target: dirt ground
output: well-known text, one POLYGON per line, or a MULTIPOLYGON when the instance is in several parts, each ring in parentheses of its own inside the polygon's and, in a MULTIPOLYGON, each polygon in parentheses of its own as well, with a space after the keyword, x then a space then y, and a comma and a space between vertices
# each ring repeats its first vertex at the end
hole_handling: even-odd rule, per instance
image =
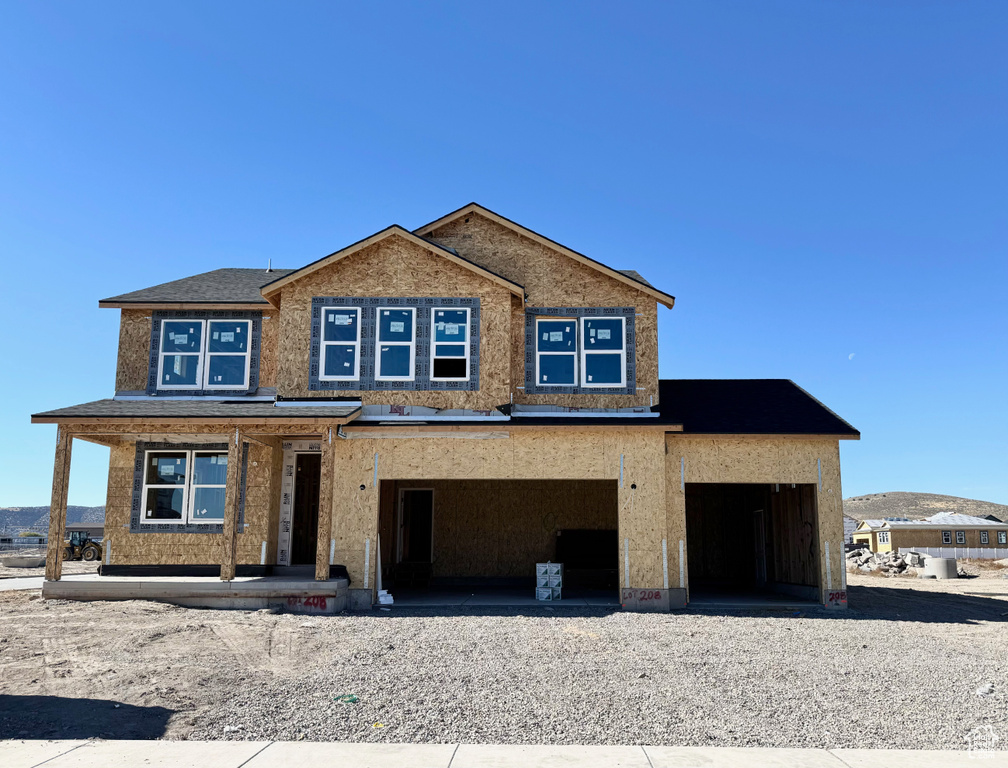
POLYGON ((397 610, 326 617, 185 608, 137 601, 88 603, 41 600, 37 592, 0 592, 0 738, 295 739, 403 742, 626 743, 737 746, 965 748, 971 730, 992 727, 1008 748, 1008 581, 996 570, 975 578, 944 582, 850 575, 848 611, 683 612, 670 614, 636 614, 600 609, 463 610, 397 610))

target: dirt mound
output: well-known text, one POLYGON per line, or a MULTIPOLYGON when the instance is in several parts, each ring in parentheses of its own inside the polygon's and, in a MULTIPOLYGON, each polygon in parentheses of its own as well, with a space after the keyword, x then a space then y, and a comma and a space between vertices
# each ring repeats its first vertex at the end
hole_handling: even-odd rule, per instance
POLYGON ((984 501, 936 494, 907 492, 888 492, 854 497, 843 500, 843 514, 860 521, 867 518, 880 519, 888 517, 903 517, 911 519, 922 519, 940 512, 954 513, 982 517, 992 515, 1002 521, 1008 521, 1008 506, 984 501))

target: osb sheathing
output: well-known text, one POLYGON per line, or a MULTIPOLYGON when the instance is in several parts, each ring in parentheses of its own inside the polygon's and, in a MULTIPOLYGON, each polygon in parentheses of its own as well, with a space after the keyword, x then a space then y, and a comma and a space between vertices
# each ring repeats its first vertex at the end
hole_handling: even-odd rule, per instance
MULTIPOLYGON (((400 490, 407 488, 427 488, 433 490, 433 577, 533 578, 535 563, 555 559, 557 531, 573 529, 605 530, 617 528, 617 483, 612 480, 537 480, 503 481, 498 480, 418 481, 407 480, 387 483, 383 499, 383 522, 394 520, 400 490)), ((383 531, 382 547, 386 565, 391 561, 391 527, 383 531)))
MULTIPOLYGON (((117 565, 220 565, 224 557, 224 534, 180 533, 131 533, 129 528, 135 454, 135 443, 124 441, 111 447, 106 506, 105 539, 111 543, 111 563, 117 565)), ((238 565, 260 564, 262 542, 267 542, 267 564, 275 563, 282 453, 256 443, 250 443, 246 478, 245 525, 237 534, 236 559, 238 565)), ((223 441, 233 437, 233 433, 229 436, 221 435, 223 441)))
POLYGON ((512 305, 511 371, 516 403, 525 404, 555 404, 570 407, 623 407, 658 404, 658 369, 657 304, 654 298, 622 282, 474 212, 434 230, 428 237, 438 243, 456 249, 459 254, 525 287, 528 306, 549 307, 587 307, 636 306, 636 351, 637 391, 635 395, 526 395, 519 387, 524 385, 524 309, 518 302, 512 305))
POLYGON ((419 487, 430 481, 512 479, 545 480, 616 480, 618 487, 616 498, 620 547, 620 579, 624 587, 624 540, 629 539, 630 587, 662 588, 661 542, 666 522, 663 433, 655 432, 570 430, 556 432, 515 430, 507 439, 358 439, 334 441, 335 473, 332 532, 336 562, 346 565, 356 588, 364 586, 365 541, 370 540, 369 587, 374 586, 379 494, 374 482, 376 453, 378 479, 415 482, 419 487), (622 486, 619 482, 621 456, 623 460, 622 486))
MULTIPOLYGON (((146 389, 148 374, 152 315, 151 310, 121 309, 121 315, 115 391, 141 391, 146 389)), ((265 310, 262 317, 259 381, 259 387, 276 387, 278 327, 278 312, 265 310)))
POLYGON ((339 391, 340 396, 360 397, 365 404, 421 404, 428 407, 488 410, 510 401, 510 361, 506 352, 510 345, 511 329, 511 293, 507 288, 399 236, 392 236, 289 284, 281 291, 279 368, 277 378, 278 394, 287 397, 332 396, 332 391, 309 391, 311 300, 317 296, 387 297, 479 297, 481 304, 479 381, 479 391, 339 391))
MULTIPOLYGON (((689 544, 686 537, 685 498, 682 488, 681 461, 685 458, 685 482, 713 483, 808 483, 816 485, 820 563, 820 581, 824 603, 827 591, 840 589, 842 569, 844 565, 842 499, 838 441, 834 439, 799 439, 779 437, 758 438, 725 436, 706 438, 667 434, 665 438, 667 450, 665 465, 668 509, 667 526, 669 546, 670 576, 674 573, 676 582, 679 574, 678 543, 682 540, 688 553, 689 544), (819 486, 818 463, 821 459, 823 486, 819 486), (825 553, 828 542, 830 554, 828 573, 825 553)), ((688 566, 682 571, 688 575, 688 566)))
POLYGON ((145 390, 147 385, 151 330, 151 310, 122 309, 121 314, 115 390, 120 391, 136 391, 145 390))

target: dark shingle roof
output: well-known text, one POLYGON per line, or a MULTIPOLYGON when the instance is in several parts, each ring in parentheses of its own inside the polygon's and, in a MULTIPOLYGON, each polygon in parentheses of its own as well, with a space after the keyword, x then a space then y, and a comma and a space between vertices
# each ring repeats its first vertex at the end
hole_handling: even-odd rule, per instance
POLYGON ((346 417, 358 410, 359 406, 339 403, 329 403, 322 405, 276 407, 272 401, 177 400, 165 399, 112 400, 105 399, 35 414, 31 419, 45 422, 95 418, 122 419, 167 418, 224 420, 233 418, 240 419, 302 418, 338 419, 346 417))
POLYGON ((620 269, 619 272, 624 275, 640 283, 649 287, 654 287, 651 283, 641 276, 636 270, 628 269, 620 269))
POLYGON ((754 379, 750 380, 660 380, 659 385, 661 418, 663 422, 682 424, 684 433, 705 434, 818 434, 856 437, 861 434, 849 424, 790 380, 782 379, 754 379))
POLYGON ((100 304, 196 303, 231 304, 268 304, 259 291, 261 287, 294 271, 289 269, 274 269, 270 271, 250 268, 222 268, 101 300, 100 304))

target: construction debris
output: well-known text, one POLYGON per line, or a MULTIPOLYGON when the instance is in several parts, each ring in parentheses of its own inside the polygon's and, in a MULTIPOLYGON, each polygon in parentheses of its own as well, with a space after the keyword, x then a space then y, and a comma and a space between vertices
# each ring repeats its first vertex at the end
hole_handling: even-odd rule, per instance
POLYGON ((874 553, 867 548, 853 550, 846 555, 848 570, 868 573, 873 572, 880 572, 886 575, 916 575, 916 569, 922 568, 928 555, 915 552, 900 553, 890 552, 874 553))

